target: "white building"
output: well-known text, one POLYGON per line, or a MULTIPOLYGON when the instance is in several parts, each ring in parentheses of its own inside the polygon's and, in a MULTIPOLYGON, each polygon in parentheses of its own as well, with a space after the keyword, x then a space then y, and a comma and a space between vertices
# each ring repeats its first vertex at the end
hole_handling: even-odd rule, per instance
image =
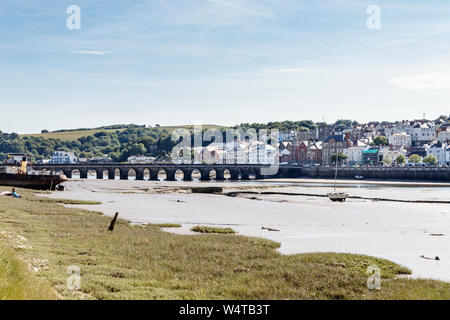
POLYGON ((431 155, 435 156, 439 165, 441 165, 450 164, 450 144, 438 142, 427 149, 427 156, 431 155))
POLYGON ((368 149, 368 147, 365 143, 360 140, 359 140, 350 147, 346 148, 343 149, 343 153, 348 156, 347 157, 346 161, 348 165, 353 165, 362 164, 363 161, 362 156, 362 151, 368 149))
POLYGON ((436 128, 434 124, 428 123, 416 123, 411 130, 411 135, 412 141, 415 145, 424 143, 432 141, 436 139, 436 128))
POLYGON ((127 160, 128 163, 137 164, 143 164, 150 163, 154 162, 156 158, 155 157, 151 157, 138 155, 135 155, 128 157, 127 160))
POLYGON ((239 141, 232 141, 234 142, 230 142, 225 145, 226 151, 226 163, 229 164, 247 164, 249 160, 249 155, 248 157, 249 150, 248 146, 246 143, 239 141))
POLYGON ((53 153, 53 154, 50 161, 51 164, 72 164, 78 162, 78 160, 74 154, 75 153, 63 151, 57 151, 53 153))
POLYGON ((408 134, 404 132, 402 133, 395 133, 390 135, 388 139, 389 140, 389 144, 396 147, 403 147, 407 148, 411 146, 412 142, 411 136, 408 134))
POLYGON ((409 121, 403 121, 390 125, 389 125, 384 128, 385 132, 385 135, 389 137, 390 136, 394 134, 405 133, 409 135, 411 135, 412 127, 409 121))
POLYGON ((251 164, 273 164, 275 160, 275 157, 278 157, 278 151, 274 147, 269 144, 262 142, 258 141, 254 141, 249 144, 248 163, 251 164))
POLYGON ((407 150, 403 147, 386 147, 382 149, 383 161, 387 161, 390 163, 395 163, 398 157, 402 155, 406 157, 405 158, 406 160, 407 150))
POLYGON ((439 132, 438 135, 438 141, 443 142, 450 141, 450 127, 446 128, 448 129, 439 132))

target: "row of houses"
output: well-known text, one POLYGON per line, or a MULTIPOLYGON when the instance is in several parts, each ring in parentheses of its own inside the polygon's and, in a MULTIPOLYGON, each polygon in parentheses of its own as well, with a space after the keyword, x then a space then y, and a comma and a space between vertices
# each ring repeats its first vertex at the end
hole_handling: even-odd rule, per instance
MULTIPOLYGON (((377 165, 383 162, 394 163, 401 154, 407 158, 414 153, 424 158, 429 155, 435 156, 439 165, 450 164, 450 155, 449 151, 450 139, 450 123, 442 119, 432 121, 422 120, 387 123, 372 122, 365 124, 355 124, 350 127, 321 123, 315 130, 297 132, 289 130, 280 133, 279 144, 274 146, 259 141, 246 139, 242 141, 238 139, 225 143, 212 143, 207 146, 195 147, 190 151, 189 159, 197 163, 271 164, 276 158, 282 163, 287 163, 303 165, 307 164, 330 165, 334 163, 333 155, 344 154, 346 159, 343 161, 348 165, 377 165), (388 146, 374 146, 375 139, 383 136, 387 139, 388 146)), ((54 153, 50 161, 55 164, 85 162, 108 162, 112 161, 108 156, 92 159, 80 159, 70 152, 59 151, 54 153)), ((128 158, 128 163, 149 163, 154 162, 155 158, 142 155, 133 155, 128 158)), ((182 149, 179 155, 171 160, 175 162, 185 162, 182 149)))

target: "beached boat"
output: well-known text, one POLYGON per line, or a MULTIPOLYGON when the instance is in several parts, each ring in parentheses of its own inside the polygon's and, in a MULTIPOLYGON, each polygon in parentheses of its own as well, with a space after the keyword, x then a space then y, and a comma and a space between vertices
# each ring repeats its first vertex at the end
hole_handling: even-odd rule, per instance
POLYGON ((330 200, 334 202, 345 202, 349 195, 348 193, 342 192, 338 192, 336 191, 337 179, 338 158, 338 155, 336 155, 336 159, 335 178, 334 188, 333 192, 328 193, 327 195, 330 200))
POLYGON ((54 190, 62 188, 60 184, 68 180, 66 176, 62 174, 57 174, 50 172, 33 172, 32 170, 28 170, 28 156, 23 154, 9 154, 8 157, 0 168, 0 186, 7 186, 23 188, 28 188, 42 190, 54 190))

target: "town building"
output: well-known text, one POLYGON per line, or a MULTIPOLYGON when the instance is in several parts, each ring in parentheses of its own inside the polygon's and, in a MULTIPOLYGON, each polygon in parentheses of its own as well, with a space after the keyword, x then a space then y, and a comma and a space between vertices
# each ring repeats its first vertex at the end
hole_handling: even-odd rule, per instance
POLYGON ((127 158, 127 162, 133 164, 141 164, 152 163, 154 162, 156 158, 154 157, 145 156, 139 155, 134 155, 127 158))
POLYGON ((379 165, 380 163, 380 150, 377 148, 369 148, 371 149, 363 150, 362 153, 362 161, 363 165, 379 165))
POLYGON ((346 161, 347 165, 360 165, 363 163, 362 152, 368 148, 367 144, 365 143, 361 140, 356 140, 352 145, 347 148, 343 148, 343 152, 347 157, 346 161))
POLYGON ((318 142, 313 142, 309 144, 307 152, 307 161, 305 161, 309 164, 322 164, 322 141, 316 141, 318 142))
POLYGON ((443 142, 450 142, 450 127, 446 127, 445 130, 440 130, 438 133, 438 141, 443 142))
POLYGON ((449 163, 449 158, 448 160, 450 149, 450 143, 443 143, 439 141, 428 148, 426 148, 427 152, 427 156, 430 155, 434 156, 437 160, 437 164, 442 165, 450 164, 449 163))
POLYGON ((74 153, 72 152, 61 151, 57 151, 52 154, 50 162, 52 164, 72 164, 78 162, 78 160, 74 153))
POLYGON ((412 143, 412 140, 410 135, 404 132, 402 133, 394 133, 392 134, 388 137, 389 145, 396 147, 402 147, 407 148, 411 147, 412 143))
POLYGON ((344 137, 341 135, 332 134, 327 138, 323 141, 322 148, 322 164, 325 165, 331 165, 332 163, 332 156, 335 154, 343 153, 344 145, 344 137))
POLYGON ((412 145, 417 146, 419 146, 425 143, 432 141, 437 138, 436 137, 436 132, 435 125, 430 123, 417 123, 412 127, 411 131, 412 145))
POLYGON ((386 147, 382 148, 381 152, 382 156, 382 160, 391 164, 396 164, 397 162, 397 158, 402 155, 406 158, 407 152, 407 150, 403 147, 391 146, 386 147))

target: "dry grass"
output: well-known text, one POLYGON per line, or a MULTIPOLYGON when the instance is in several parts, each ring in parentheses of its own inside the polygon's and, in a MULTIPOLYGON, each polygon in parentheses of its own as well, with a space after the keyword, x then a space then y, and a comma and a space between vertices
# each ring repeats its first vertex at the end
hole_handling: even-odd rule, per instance
POLYGON ((201 233, 223 234, 235 234, 235 232, 233 229, 229 228, 223 228, 204 226, 196 226, 192 228, 191 227, 191 231, 201 233))
POLYGON ((183 227, 179 224, 166 223, 163 223, 159 224, 147 224, 147 226, 161 228, 179 228, 183 227))
POLYGON ((50 203, 69 204, 78 205, 98 205, 103 203, 99 201, 73 200, 75 199, 62 199, 42 198, 38 198, 36 199, 32 199, 31 201, 41 202, 50 203))
MULTIPOLYGON (((280 245, 268 240, 231 235, 208 235, 185 236, 166 233, 154 226, 133 226, 122 220, 117 223, 114 232, 106 232, 111 219, 85 210, 66 208, 53 202, 36 202, 32 191, 20 190, 23 199, 0 198, 0 230, 12 235, 25 238, 32 249, 23 245, 19 256, 26 261, 47 261, 37 275, 52 284, 63 297, 71 299, 271 299, 411 299, 450 298, 450 284, 436 281, 396 279, 397 274, 408 274, 408 270, 386 260, 357 255, 328 253, 282 256, 275 249, 280 245), (366 286, 367 277, 366 270, 369 265, 376 265, 382 269, 382 289, 378 291, 369 291, 366 286), (81 270, 81 292, 75 293, 66 288, 67 266, 78 265, 81 270)), ((14 246, 14 237, 3 237, 2 241, 14 246)))
POLYGON ((3 245, 0 245, 0 300, 44 300, 55 299, 56 295, 50 285, 45 281, 37 279, 34 275, 30 273, 25 263, 19 259, 18 259, 14 250, 3 245))

